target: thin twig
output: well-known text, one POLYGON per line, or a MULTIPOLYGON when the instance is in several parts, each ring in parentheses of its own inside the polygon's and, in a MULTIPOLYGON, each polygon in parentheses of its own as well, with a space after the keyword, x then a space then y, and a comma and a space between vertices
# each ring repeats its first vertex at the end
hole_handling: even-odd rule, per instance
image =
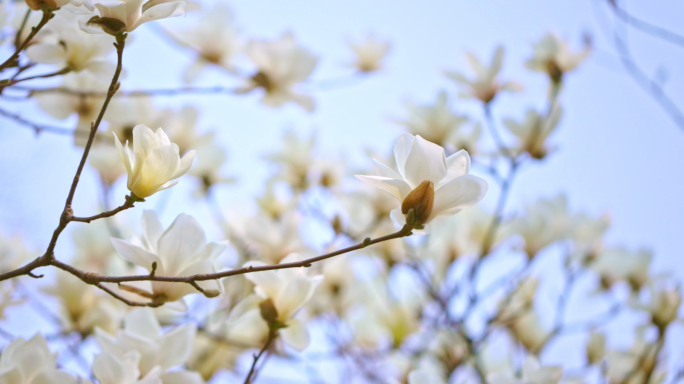
POLYGON ((31 32, 20 46, 16 48, 15 52, 4 62, 0 66, 0 71, 4 70, 12 64, 16 62, 18 58, 21 51, 23 51, 30 42, 35 36, 49 21, 54 15, 55 9, 45 8, 47 9, 43 9, 43 15, 40 21, 36 26, 32 28, 31 32))
POLYGON ((248 384, 252 383, 252 379, 256 373, 256 366, 259 360, 262 356, 268 349, 274 340, 277 338, 278 334, 277 330, 270 330, 268 338, 264 345, 257 355, 255 354, 250 370, 243 384, 248 384))

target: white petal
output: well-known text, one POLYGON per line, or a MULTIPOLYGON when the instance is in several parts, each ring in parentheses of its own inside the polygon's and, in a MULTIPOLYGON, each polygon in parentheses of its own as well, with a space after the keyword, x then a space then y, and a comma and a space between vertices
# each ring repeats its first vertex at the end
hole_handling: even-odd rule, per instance
POLYGON ((436 186, 446 175, 446 161, 444 149, 438 145, 424 139, 420 136, 416 136, 412 147, 404 168, 404 178, 412 189, 415 188, 424 181, 428 180, 433 182, 436 186))
POLYGON ((179 16, 185 14, 185 1, 177 1, 175 2, 164 3, 156 5, 146 10, 135 24, 127 27, 126 31, 130 32, 134 30, 142 24, 150 21, 179 16))
POLYGON ((185 363, 191 354, 196 332, 196 328, 195 324, 190 324, 177 328, 166 334, 163 337, 160 344, 160 349, 159 366, 165 371, 172 367, 185 363))
POLYGON ((489 186, 485 180, 473 175, 464 175, 451 181, 435 191, 433 210, 429 220, 431 220, 435 217, 450 210, 467 208, 472 206, 479 202, 485 195, 489 186))
POLYGON ((373 169, 377 176, 387 177, 389 178, 398 179, 402 179, 402 177, 396 172, 389 167, 381 163, 375 159, 373 159, 373 169))
POLYGON ((140 247, 120 239, 115 238, 111 238, 112 244, 119 255, 125 259, 148 270, 151 270, 153 262, 157 262, 158 268, 162 267, 161 263, 157 256, 147 251, 140 247))
MULTIPOLYGON (((180 160, 177 146, 167 145, 156 147, 147 153, 147 157, 141 167, 135 183, 129 189, 139 197, 145 198, 157 192, 161 186, 173 179, 176 172, 180 164, 180 160)), ((139 163, 138 156, 136 153, 136 159, 135 168, 139 163)))
POLYGON ((276 308, 278 311, 278 316, 281 321, 286 320, 293 316, 295 312, 305 304, 312 296, 317 284, 305 277, 300 277, 290 281, 285 288, 280 294, 275 303, 276 308))
POLYGON ((397 168, 401 176, 405 179, 405 167, 406 161, 410 153, 415 140, 413 135, 407 133, 403 133, 397 141, 394 148, 394 154, 397 165, 397 168))
POLYGON ((65 372, 55 369, 49 369, 41 372, 32 380, 31 380, 30 384, 77 384, 78 382, 75 377, 72 376, 65 372))
POLYGON ((386 177, 377 176, 355 175, 356 178, 365 183, 389 193, 400 201, 402 201, 411 191, 411 187, 404 181, 400 179, 394 179, 386 177))
POLYGON ((162 226, 155 211, 151 210, 144 210, 143 212, 142 223, 144 238, 147 244, 148 248, 152 250, 153 252, 157 252, 158 248, 158 243, 164 231, 162 226))
POLYGON ((184 214, 180 214, 161 237, 158 244, 158 255, 164 265, 164 272, 171 276, 176 276, 192 262, 194 255, 204 247, 206 243, 206 239, 204 231, 198 222, 191 216, 184 214))
POLYGON ((195 156, 196 152, 195 150, 191 150, 182 157, 180 162, 180 166, 172 178, 175 179, 180 177, 187 173, 191 167, 193 163, 195 156))
POLYGON ((306 325, 297 319, 294 319, 288 322, 288 327, 281 330, 280 334, 284 342, 286 343, 294 349, 298 351, 302 351, 307 348, 310 342, 310 336, 306 325))
POLYGON ((66 58, 65 49, 60 45, 39 43, 29 46, 26 51, 26 54, 29 59, 34 62, 44 64, 63 64, 66 58))
MULTIPOLYGON (((245 274, 245 277, 257 286, 263 293, 267 297, 275 300, 279 297, 280 293, 285 287, 285 283, 280 275, 274 270, 264 271, 245 274)), ((267 264, 256 261, 252 261, 244 264, 245 267, 250 266, 262 266, 267 264)))
POLYGON ((468 154, 465 150, 461 150, 449 156, 446 160, 447 170, 446 175, 439 184, 435 185, 435 188, 438 189, 445 184, 450 181, 458 177, 468 174, 470 171, 470 166, 471 162, 468 154))
POLYGON ((126 331, 144 338, 153 339, 161 336, 162 332, 160 325, 152 309, 150 308, 137 308, 128 313, 125 318, 124 323, 125 323, 124 328, 126 331))

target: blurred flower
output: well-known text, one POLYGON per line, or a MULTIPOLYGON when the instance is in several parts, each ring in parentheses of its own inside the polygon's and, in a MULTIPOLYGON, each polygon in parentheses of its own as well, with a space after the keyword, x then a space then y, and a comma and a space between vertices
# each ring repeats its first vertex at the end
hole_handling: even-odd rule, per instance
POLYGON ((571 231, 571 237, 574 247, 574 258, 579 259, 583 264, 596 258, 601 252, 603 248, 602 238, 610 223, 610 219, 606 214, 596 219, 590 217, 584 214, 578 214, 572 218, 571 231))
POLYGON ((97 36, 82 32, 69 21, 62 17, 55 17, 51 23, 54 32, 38 43, 28 47, 26 51, 27 57, 34 62, 42 64, 53 64, 70 71, 77 72, 86 70, 98 76, 109 77, 114 73, 115 65, 106 57, 114 50, 112 37, 101 35, 97 36), (55 21, 59 21, 57 29, 54 27, 55 21))
POLYGON ((663 333, 668 325, 678 318, 678 311, 681 305, 682 297, 678 285, 677 287, 667 288, 659 288, 651 287, 651 301, 647 308, 651 315, 652 323, 656 325, 663 333))
POLYGON ((186 69, 183 75, 184 80, 189 83, 195 81, 203 69, 208 65, 217 65, 232 72, 235 70, 232 61, 234 57, 242 48, 239 35, 233 21, 233 17, 228 6, 222 3, 217 3, 210 10, 204 11, 199 22, 193 29, 184 31, 178 34, 177 39, 196 50, 198 55, 194 62, 186 69))
POLYGON ((85 4, 88 9, 93 12, 97 9, 99 15, 83 18, 79 20, 80 27, 83 31, 94 34, 105 33, 113 35, 117 35, 126 32, 132 32, 142 24, 150 21, 179 16, 185 14, 185 1, 162 0, 152 1, 145 3, 141 1, 127 0, 108 0, 106 1, 87 1, 85 4))
POLYGON ((375 160, 374 169, 377 176, 356 175, 358 179, 368 184, 381 189, 389 193, 401 202, 401 207, 393 210, 390 216, 399 228, 406 223, 406 215, 414 208, 416 223, 426 225, 438 215, 453 215, 465 208, 473 206, 483 198, 488 188, 487 181, 469 174, 470 168, 470 158, 463 149, 446 159, 443 148, 422 138, 404 133, 396 143, 394 151, 399 173, 375 160))
POLYGON ((627 350, 609 351, 607 354, 607 376, 609 384, 658 384, 663 382, 667 375, 665 367, 658 367, 658 354, 660 350, 653 342, 647 342, 645 339, 645 327, 637 328, 636 337, 631 347, 627 350))
POLYGON ((351 286, 356 283, 355 276, 350 264, 348 256, 342 255, 333 258, 322 263, 322 274, 324 278, 316 290, 309 306, 314 314, 320 314, 331 310, 338 315, 344 314, 346 310, 353 302, 353 295, 351 286))
POLYGON ((434 230, 433 234, 429 239, 428 248, 430 251, 430 256, 437 262, 435 274, 445 274, 450 264, 457 259, 465 255, 481 255, 483 244, 493 222, 493 218, 491 214, 487 213, 477 206, 458 215, 442 219, 439 224, 434 230))
POLYGON ((462 85, 464 90, 461 94, 462 97, 467 97, 481 100, 485 104, 491 102, 499 92, 503 91, 518 92, 523 89, 518 83, 510 82, 501 83, 496 79, 501 69, 504 53, 504 48, 500 46, 496 49, 490 66, 488 67, 481 63, 481 61, 471 53, 466 53, 466 58, 470 66, 475 73, 475 78, 471 81, 461 73, 446 71, 445 75, 462 85))
POLYGON ((302 190, 308 188, 308 175, 314 161, 312 153, 315 142, 315 135, 311 135, 309 138, 301 139, 294 131, 289 131, 284 135, 281 150, 277 152, 269 154, 266 159, 281 165, 283 169, 279 173, 278 178, 282 179, 289 183, 293 188, 302 190))
POLYGON ((62 87, 76 92, 95 93, 95 95, 80 96, 75 94, 53 93, 38 93, 35 98, 40 108, 50 115, 58 119, 66 119, 74 113, 78 114, 78 121, 74 135, 74 144, 80 146, 84 146, 87 141, 92 121, 95 121, 104 101, 104 94, 107 89, 107 83, 102 79, 95 76, 89 72, 80 72, 64 76, 62 87))
POLYGON ((124 149, 115 133, 115 144, 128 175, 128 189, 137 197, 143 199, 157 192, 171 187, 178 183, 176 179, 185 174, 190 169, 196 152, 190 151, 181 158, 179 154, 179 149, 177 145, 170 142, 168 137, 160 127, 155 133, 149 128, 143 125, 138 125, 133 130, 133 143, 134 153, 130 151, 127 141, 124 149))
POLYGON ((563 195, 559 195, 552 199, 541 199, 532 204, 527 204, 524 215, 516 218, 510 222, 505 230, 506 232, 519 235, 524 240, 525 244, 524 249, 529 259, 534 258, 541 250, 554 243, 569 236, 569 227, 570 221, 567 210, 567 198, 563 195))
POLYGON ((628 282, 634 292, 638 292, 650 279, 649 275, 649 271, 652 255, 650 251, 644 250, 640 250, 636 252, 631 252, 623 248, 604 249, 588 267, 598 274, 601 279, 602 288, 609 288, 618 281, 628 282))
POLYGON ((163 332, 151 308, 137 308, 128 313, 124 320, 124 328, 112 336, 100 329, 96 329, 96 338, 104 353, 108 353, 124 360, 133 350, 139 354, 139 359, 137 367, 141 375, 160 374, 161 381, 166 384, 182 383, 193 384, 205 383, 197 372, 183 371, 166 372, 171 368, 186 362, 189 357, 196 332, 196 324, 189 324, 178 327, 166 333, 163 332))
POLYGON ((22 304, 26 301, 21 298, 17 298, 13 297, 12 293, 14 292, 14 284, 8 280, 0 282, 0 320, 5 318, 5 311, 9 308, 13 306, 17 306, 22 304))
POLYGON ((446 372, 451 372, 459 367, 469 355, 469 351, 467 342, 461 334, 448 330, 439 330, 436 334, 430 344, 429 350, 436 356, 446 372))
POLYGON ((515 340, 521 343, 523 347, 533 354, 538 354, 549 338, 551 331, 545 330, 541 323, 538 313, 533 309, 529 309, 520 313, 516 313, 507 325, 508 328, 515 340))
POLYGON ((526 66, 533 71, 543 72, 548 74, 551 80, 555 83, 560 83, 564 74, 576 68, 590 54, 590 48, 588 47, 581 51, 576 53, 571 52, 566 43, 553 33, 549 33, 544 36, 540 42, 534 44, 534 56, 527 61, 526 66))
MULTIPOLYGON (((128 241, 112 238, 112 242, 117 252, 125 259, 150 271, 156 263, 156 273, 161 276, 185 276, 215 273, 215 260, 226 248, 225 244, 208 243, 203 229, 193 217, 181 213, 165 231, 154 211, 144 211, 142 223, 144 235, 141 241, 142 245, 136 245, 128 241)), ((174 302, 181 299, 186 295, 198 292, 189 284, 168 282, 152 281, 152 291, 155 298, 164 302, 174 302)), ((217 280, 197 281, 198 285, 204 289, 207 296, 218 295, 222 287, 217 280)))
POLYGON ((523 365, 522 370, 522 377, 518 378, 512 377, 511 375, 499 374, 492 375, 486 379, 490 384, 558 384, 563 376, 563 371, 561 367, 542 367, 535 357, 528 356, 523 365))
POLYGON ((285 33, 275 42, 253 40, 246 45, 246 54, 257 67, 258 72, 247 80, 236 92, 241 93, 247 93, 257 88, 263 88, 264 94, 261 100, 265 105, 274 108, 280 107, 292 100, 308 111, 312 111, 315 105, 311 97, 296 92, 293 88, 296 84, 305 81, 314 69, 318 61, 317 57, 306 50, 296 45, 293 36, 289 33, 285 33))
POLYGON ((600 364, 603 359, 605 355, 605 349, 606 339, 605 334, 601 333, 591 332, 588 340, 586 345, 586 349, 587 361, 590 365, 600 364))
POLYGON ((287 213, 278 218, 264 215, 258 215, 247 220, 240 228, 243 232, 244 240, 254 251, 260 260, 270 263, 277 263, 292 252, 306 252, 307 250, 303 242, 299 233, 300 216, 295 213, 287 213))
POLYGON ((408 384, 447 384, 447 382, 437 373, 433 371, 425 369, 418 369, 410 372, 408 376, 408 384))
MULTIPOLYGON (((195 196, 204 196, 208 193, 210 188, 216 184, 223 183, 233 182, 235 179, 221 176, 220 169, 226 161, 226 155, 224 150, 216 145, 212 140, 196 147, 197 154, 196 156, 197 160, 194 165, 190 170, 188 174, 196 177, 201 180, 201 188, 196 192, 195 196)), ((210 135, 213 139, 213 134, 210 135)))
POLYGON ((38 256, 36 253, 31 251, 26 248, 21 238, 17 236, 11 237, 6 237, 0 234, 0 273, 7 273, 20 267, 32 259, 38 256))
POLYGON ((532 309, 539 281, 537 278, 527 277, 520 282, 513 293, 507 298, 502 301, 499 306, 499 311, 496 318, 498 322, 505 323, 515 319, 518 315, 522 314, 528 310, 532 309))
MULTIPOLYGON (((309 345, 310 339, 306 325, 300 320, 293 318, 297 311, 309 301, 313 295, 316 288, 324 277, 320 275, 308 276, 306 268, 289 268, 283 269, 257 272, 246 274, 246 278, 255 284, 255 292, 264 300, 260 305, 262 317, 266 320, 270 327, 283 328, 279 332, 285 342, 297 350, 301 351, 309 345)), ((280 264, 302 260, 298 254, 294 253, 283 259, 280 264)), ((267 265, 259 261, 249 261, 244 265, 255 267, 267 265)))
POLYGON ((372 72, 380 70, 382 67, 382 62, 391 47, 390 43, 377 40, 370 34, 363 43, 351 43, 349 44, 357 59, 351 64, 361 72, 372 72))
POLYGON ((504 124, 512 134, 520 140, 519 149, 528 153, 535 159, 542 159, 548 154, 549 150, 545 144, 548 137, 555 129, 562 115, 562 108, 556 103, 552 107, 548 116, 544 117, 540 116, 536 111, 530 110, 526 114, 525 119, 521 124, 509 119, 504 120, 504 124))
MULTIPOLYGON (((144 378, 139 379, 140 373, 138 369, 138 365, 141 355, 136 351, 131 351, 120 357, 106 351, 95 357, 93 364, 93 373, 100 384, 161 384, 163 383, 159 377, 159 368, 150 371, 144 378)), ((85 379, 83 384, 94 384, 85 379)))
POLYGON ((103 144, 94 144, 91 148, 88 158, 89 163, 98 173, 101 179, 105 184, 110 185, 114 184, 123 174, 126 174, 126 169, 123 165, 117 149, 111 145, 103 144))
POLYGON ((417 105, 411 102, 406 102, 406 107, 408 114, 407 119, 396 122, 406 127, 409 132, 414 135, 419 135, 425 139, 438 145, 444 146, 450 144, 463 149, 472 154, 476 148, 476 144, 480 134, 480 129, 474 129, 471 133, 467 134, 461 131, 462 125, 469 120, 467 117, 456 114, 449 108, 447 93, 442 91, 438 95, 437 99, 433 105, 417 105))
POLYGON ((60 271, 57 275, 56 284, 41 289, 46 293, 59 299, 59 318, 64 332, 76 331, 84 335, 90 334, 96 326, 112 333, 118 328, 119 324, 125 313, 125 309, 121 304, 107 296, 101 295, 99 290, 92 286, 84 284, 81 280, 68 273, 60 271))
POLYGON ((15 339, 5 348, 0 356, 0 381, 4 384, 76 384, 77 380, 70 375, 55 368, 56 364, 56 354, 52 354, 49 350, 47 342, 42 335, 38 334, 28 340, 20 338, 15 339))
POLYGON ((78 5, 83 4, 78 2, 74 0, 26 0, 26 4, 34 11, 42 10, 44 8, 49 8, 53 9, 55 8, 59 8, 71 3, 78 5))
MULTIPOLYGON (((134 127, 141 124, 150 127, 167 127, 165 133, 176 142, 174 135, 170 131, 176 131, 179 125, 186 129, 190 129, 194 131, 194 121, 191 113, 184 113, 185 108, 177 114, 170 110, 160 110, 153 107, 151 96, 142 96, 138 97, 117 97, 112 99, 104 117, 108 123, 108 132, 114 132, 123 145, 127 141, 132 145, 134 145, 133 131, 134 127), (192 124, 189 128, 186 123, 192 124)), ((185 154, 181 149, 181 145, 186 143, 180 138, 181 143, 177 143, 179 146, 179 154, 185 154)), ((107 133, 104 135, 108 145, 111 135, 107 133)), ((194 118, 196 119, 196 110, 194 118)))

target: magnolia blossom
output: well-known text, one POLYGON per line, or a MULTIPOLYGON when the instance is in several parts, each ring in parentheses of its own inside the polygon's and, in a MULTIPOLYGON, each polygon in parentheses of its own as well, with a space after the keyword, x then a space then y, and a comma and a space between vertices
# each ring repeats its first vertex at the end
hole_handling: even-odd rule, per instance
POLYGON ((178 183, 176 179, 185 174, 190 168, 195 156, 195 151, 190 151, 180 158, 178 145, 170 142, 168 137, 160 127, 155 133, 149 128, 143 125, 138 125, 133 130, 133 152, 129 150, 128 141, 124 148, 114 132, 115 144, 128 175, 127 188, 136 196, 143 199, 159 191, 172 187, 178 183))
POLYGON ((69 21, 58 17, 53 21, 60 21, 59 28, 55 28, 56 32, 45 38, 37 44, 30 45, 26 51, 27 57, 36 63, 56 65, 63 69, 74 72, 78 72, 86 70, 98 76, 110 77, 116 66, 106 57, 114 50, 112 36, 96 36, 82 32, 69 21))
POLYGON ((96 329, 96 338, 104 353, 110 354, 124 361, 133 361, 130 352, 134 352, 139 356, 136 367, 140 374, 147 377, 158 375, 163 383, 168 384, 182 383, 195 384, 203 384, 203 380, 197 372, 182 371, 166 372, 171 368, 185 363, 189 357, 196 332, 196 324, 187 324, 174 329, 164 334, 152 308, 138 308, 130 312, 124 319, 124 329, 119 330, 114 337, 100 329, 96 329))
POLYGON ((443 145, 452 144, 469 152, 475 149, 475 145, 480 134, 480 130, 474 130, 468 135, 461 132, 462 125, 468 121, 467 117, 454 113, 449 106, 448 96, 446 92, 439 92, 437 99, 432 105, 417 105, 411 102, 406 102, 406 107, 408 114, 407 119, 396 121, 400 124, 406 127, 410 134, 419 135, 429 141, 439 145, 443 145))
POLYGON ((197 160, 194 165, 190 170, 188 174, 196 177, 201 180, 201 188, 196 192, 195 196, 205 196, 213 185, 220 183, 225 183, 234 181, 234 179, 225 177, 220 174, 220 169, 226 161, 226 154, 224 150, 213 143, 213 141, 197 147, 197 160))
MULTIPOLYGON (((38 103, 39 107, 52 116, 58 119, 66 119, 76 112, 78 119, 74 133, 74 145, 83 146, 86 144, 90 130, 91 121, 95 121, 105 98, 99 95, 92 95, 82 96, 69 94, 53 93, 38 93, 35 97, 38 103)), ((86 92, 102 93, 107 91, 107 82, 103 79, 89 72, 82 72, 75 74, 69 74, 64 77, 62 87, 79 92, 86 92)))
MULTIPOLYGON (((324 277, 320 275, 308 276, 306 268, 289 268, 285 269, 248 273, 244 276, 255 284, 255 293, 265 300, 261 305, 261 313, 265 320, 270 323, 284 328, 279 332, 285 342, 297 350, 301 351, 309 345, 310 337, 305 323, 293 317, 299 309, 311 299, 316 288, 324 277)), ((281 261, 281 263, 296 262, 302 258, 297 254, 293 253, 281 261)), ((259 261, 249 261, 244 266, 262 266, 267 264, 259 261)))
POLYGON ((76 384, 77 382, 75 378, 64 372, 56 369, 56 354, 50 353, 47 342, 42 335, 38 334, 28 340, 19 338, 15 339, 5 348, 0 356, 0 383, 7 384, 76 384))
POLYGON ((512 134, 518 138, 520 142, 520 149, 530 154, 533 158, 540 159, 544 158, 549 151, 545 144, 548 137, 555 129, 562 115, 562 109, 560 105, 554 104, 547 116, 542 116, 532 109, 528 111, 523 122, 518 123, 510 119, 504 120, 504 124, 512 134))
POLYGON ((80 5, 84 2, 76 0, 26 0, 26 4, 33 10, 40 10, 44 8, 49 8, 53 9, 62 7, 68 4, 80 5))
POLYGON ((561 367, 545 367, 541 366, 538 360, 532 356, 528 356, 523 365, 520 379, 507 374, 494 374, 487 378, 487 382, 494 384, 558 384, 563 376, 563 371, 561 367))
POLYGON ((569 227, 571 220, 568 214, 567 203, 567 198, 563 195, 559 195, 552 199, 541 199, 532 204, 527 204, 525 214, 518 217, 511 222, 507 227, 506 232, 519 235, 525 242, 524 249, 529 259, 534 258, 541 250, 554 243, 569 236, 569 227))
POLYGON ((277 263, 287 256, 292 253, 306 252, 307 250, 302 240, 298 229, 301 221, 300 216, 295 213, 285 213, 280 218, 275 218, 264 215, 259 215, 251 218, 242 225, 242 235, 249 248, 257 254, 261 260, 265 260, 271 263, 277 263))
POLYGON ((195 48, 198 53, 196 60, 185 70, 183 77, 186 82, 193 82, 207 65, 215 65, 234 72, 233 58, 243 48, 236 28, 233 23, 233 18, 230 10, 224 3, 217 3, 213 8, 203 13, 202 17, 195 28, 178 34, 177 38, 188 45, 195 48))
POLYGON ((94 12, 96 8, 99 15, 83 18, 79 20, 80 27, 83 31, 96 34, 101 33, 116 35, 126 32, 132 32, 142 24, 150 21, 179 16, 185 14, 185 1, 159 0, 144 2, 140 0, 106 0, 96 1, 88 0, 85 5, 88 9, 94 12))
MULTIPOLYGON (((172 141, 178 145, 180 154, 184 153, 180 144, 175 142, 175 139, 170 132, 171 129, 170 124, 178 124, 178 116, 168 109, 161 110, 154 107, 151 96, 145 96, 136 97, 117 97, 112 100, 106 112, 104 117, 108 123, 108 132, 114 132, 118 137, 123 145, 127 140, 133 146, 133 130, 136 126, 141 124, 150 127, 166 127, 165 131, 172 141)), ((111 136, 107 133, 106 139, 110 140, 111 136)))
POLYGON ((589 264, 589 268, 598 274, 601 280, 601 283, 604 288, 609 288, 614 284, 620 281, 629 283, 633 290, 637 292, 650 280, 649 273, 650 266, 653 256, 651 252, 647 250, 641 250, 633 252, 623 248, 611 248, 603 251, 589 264))
POLYGON ((673 288, 669 288, 651 289, 651 302, 647 308, 651 315, 652 322, 661 329, 664 329, 678 317, 678 312, 683 299, 678 286, 673 288))
POLYGON ((491 63, 489 67, 485 65, 476 57, 470 53, 466 53, 466 58, 470 66, 475 73, 475 78, 471 80, 458 72, 445 71, 445 75, 462 85, 464 89, 460 96, 478 99, 485 103, 491 102, 500 91, 519 92, 522 88, 518 83, 512 82, 506 82, 502 83, 496 79, 501 69, 504 53, 504 48, 499 46, 496 50, 491 63))
MULTIPOLYGON (((150 271, 156 262, 156 273, 161 276, 191 276, 189 275, 216 273, 215 260, 225 249, 227 245, 215 243, 208 243, 203 229, 193 217, 181 213, 168 228, 164 231, 155 211, 144 211, 142 223, 144 235, 139 245, 112 237, 112 242, 117 252, 125 259, 150 271)), ((172 302, 179 300, 186 295, 198 292, 190 284, 154 281, 151 285, 154 296, 172 302)), ((205 295, 218 295, 221 289, 219 282, 215 280, 197 281, 197 284, 205 290, 205 295)))
POLYGON ((400 137, 395 146, 394 151, 398 172, 374 160, 375 176, 355 175, 359 180, 388 192, 400 202, 401 207, 393 210, 390 216, 399 228, 406 223, 406 216, 413 208, 416 222, 421 225, 427 225, 431 220, 440 215, 452 215, 479 202, 486 193, 488 185, 485 180, 470 174, 470 157, 466 151, 461 150, 446 158, 443 148, 422 138, 405 133, 400 137))
MULTIPOLYGON (((159 377, 159 368, 157 367, 142 378, 140 378, 140 373, 138 366, 141 356, 137 351, 131 351, 120 357, 106 351, 95 357, 93 364, 93 374, 98 380, 100 384, 162 384, 163 382, 159 377)), ((83 380, 83 384, 93 384, 91 381, 83 380)))
POLYGON ((521 313, 516 313, 507 326, 513 337, 518 341, 529 351, 533 353, 539 353, 548 340, 551 333, 551 331, 544 329, 538 314, 534 309, 530 309, 521 313))
POLYGON ((361 72, 371 72, 380 70, 382 66, 382 61, 387 54, 391 46, 390 43, 377 40, 372 36, 369 35, 363 43, 349 43, 350 46, 356 56, 356 60, 351 64, 361 72))
POLYGON ((282 166, 282 170, 277 177, 286 181, 295 189, 306 189, 308 186, 308 176, 314 162, 313 151, 315 140, 315 135, 311 135, 307 138, 300 138, 294 131, 287 131, 282 140, 283 145, 281 150, 270 154, 265 158, 282 166))
POLYGON ((315 103, 311 97, 296 92, 293 88, 296 84, 305 81, 315 68, 318 60, 312 53, 296 45, 293 36, 289 33, 284 33, 278 41, 250 41, 246 47, 246 54, 257 67, 258 72, 246 81, 244 85, 236 92, 241 93, 246 93, 261 87, 265 93, 261 100, 266 105, 273 108, 281 107, 292 100, 308 111, 312 111, 315 103))
POLYGON ((534 55, 525 63, 530 70, 547 73, 554 83, 561 83, 563 74, 576 68, 589 55, 590 51, 589 47, 585 47, 582 51, 574 53, 568 48, 567 43, 551 32, 544 36, 540 42, 534 44, 534 55))

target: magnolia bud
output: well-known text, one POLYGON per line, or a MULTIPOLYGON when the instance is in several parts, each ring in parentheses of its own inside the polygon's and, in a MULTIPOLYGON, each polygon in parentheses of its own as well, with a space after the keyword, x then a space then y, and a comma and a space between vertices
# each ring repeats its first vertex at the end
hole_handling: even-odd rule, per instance
POLYGON ((259 304, 260 312, 263 319, 270 325, 276 323, 278 316, 278 312, 272 300, 268 299, 259 304))
POLYGON ((412 208, 414 212, 414 220, 416 224, 425 224, 432 212, 434 201, 434 184, 430 181, 423 181, 419 186, 409 193, 402 203, 401 209, 403 214, 407 215, 412 208))
POLYGON ((101 27, 103 31, 111 35, 115 36, 120 34, 124 32, 126 27, 125 23, 122 21, 114 18, 94 16, 86 23, 89 25, 93 24, 101 27))
POLYGON ((671 290, 664 290, 657 293, 654 299, 655 305, 651 312, 652 312, 652 322, 663 331, 669 324, 677 318, 677 313, 682 301, 682 297, 677 289, 671 290))

